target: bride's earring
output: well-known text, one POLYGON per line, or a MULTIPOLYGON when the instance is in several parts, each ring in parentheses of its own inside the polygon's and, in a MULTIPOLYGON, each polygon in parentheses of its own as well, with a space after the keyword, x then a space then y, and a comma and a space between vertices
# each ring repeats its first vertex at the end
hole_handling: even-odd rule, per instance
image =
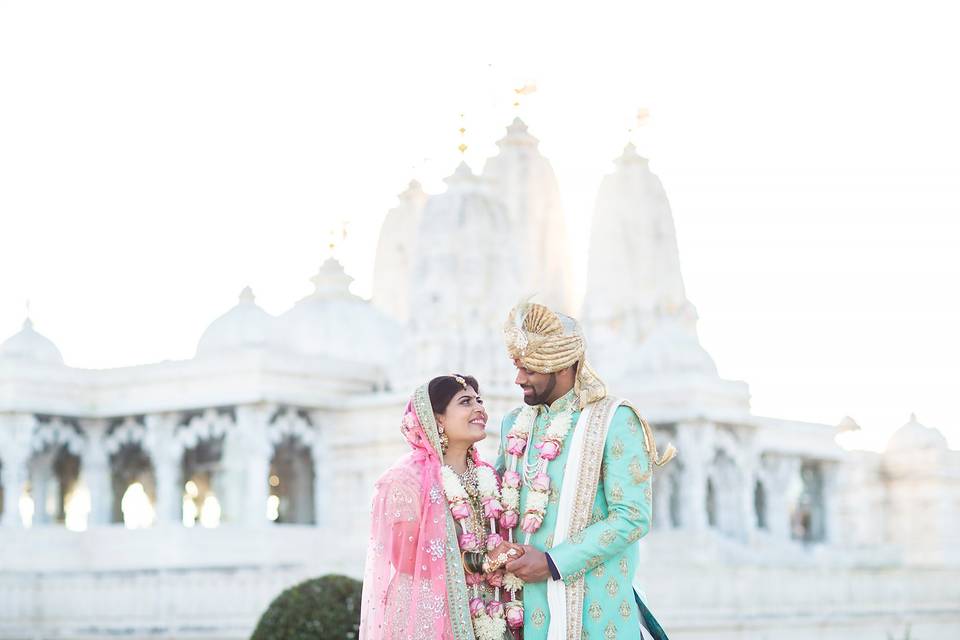
POLYGON ((449 446, 449 438, 445 432, 443 426, 439 426, 439 437, 441 446, 441 450, 444 455, 447 451, 449 446))

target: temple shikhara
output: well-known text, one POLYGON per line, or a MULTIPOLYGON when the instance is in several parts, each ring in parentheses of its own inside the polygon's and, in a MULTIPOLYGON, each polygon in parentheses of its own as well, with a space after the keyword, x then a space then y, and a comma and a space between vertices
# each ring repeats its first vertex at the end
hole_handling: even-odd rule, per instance
POLYGON ((56 345, 27 319, 21 331, 0 344, 0 637, 246 638, 271 599, 289 585, 326 572, 361 576, 373 482, 406 447, 398 431, 402 411, 412 389, 432 376, 457 371, 477 376, 491 411, 490 431, 521 399, 503 343, 502 327, 510 307, 529 296, 582 319, 593 364, 615 394, 631 399, 653 425, 659 441, 675 443, 679 457, 654 475, 654 530, 642 541, 639 583, 673 639, 831 638, 954 638, 960 619, 960 454, 949 448, 942 434, 910 417, 881 452, 846 450, 836 437, 859 428, 851 418, 830 426, 752 414, 747 382, 723 379, 697 336, 697 311, 686 295, 672 212, 663 185, 631 143, 599 186, 592 222, 584 300, 573 298, 570 252, 557 178, 525 123, 516 119, 479 175, 462 163, 447 179, 442 193, 427 194, 413 181, 384 218, 377 249, 372 301, 350 293, 351 278, 335 258, 325 260, 287 311, 276 317, 259 307, 250 288, 200 335, 194 358, 106 370, 82 370, 65 364, 56 345))

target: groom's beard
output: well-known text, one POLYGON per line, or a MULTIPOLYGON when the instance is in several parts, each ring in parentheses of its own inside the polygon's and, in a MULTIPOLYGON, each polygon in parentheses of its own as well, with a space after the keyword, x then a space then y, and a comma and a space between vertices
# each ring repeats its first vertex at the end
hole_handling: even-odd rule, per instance
POLYGON ((550 378, 544 390, 537 394, 535 387, 529 386, 535 390, 535 394, 530 396, 524 395, 524 400, 527 405, 534 406, 548 404, 548 400, 554 391, 557 383, 556 374, 550 374, 550 378))

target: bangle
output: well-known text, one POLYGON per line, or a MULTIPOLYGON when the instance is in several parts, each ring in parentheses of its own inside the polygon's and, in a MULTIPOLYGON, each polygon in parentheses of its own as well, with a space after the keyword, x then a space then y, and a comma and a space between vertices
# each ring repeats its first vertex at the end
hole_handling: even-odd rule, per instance
POLYGON ((482 573, 482 561, 479 553, 467 551, 462 551, 461 555, 462 557, 462 562, 466 573, 471 574, 482 573))

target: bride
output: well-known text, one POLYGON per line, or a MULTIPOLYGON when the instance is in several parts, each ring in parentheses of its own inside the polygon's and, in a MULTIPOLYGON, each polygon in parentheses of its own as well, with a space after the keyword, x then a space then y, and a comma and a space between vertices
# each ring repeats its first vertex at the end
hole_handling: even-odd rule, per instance
POLYGON ((456 374, 438 377, 417 389, 404 411, 401 430, 412 450, 383 474, 376 484, 362 595, 360 640, 500 640, 513 637, 508 629, 522 629, 523 612, 516 593, 523 584, 502 569, 508 559, 519 557, 523 549, 503 540, 497 532, 498 521, 515 526, 517 514, 502 509, 499 481, 492 467, 480 459, 474 444, 485 438, 487 417, 475 378, 456 374))

